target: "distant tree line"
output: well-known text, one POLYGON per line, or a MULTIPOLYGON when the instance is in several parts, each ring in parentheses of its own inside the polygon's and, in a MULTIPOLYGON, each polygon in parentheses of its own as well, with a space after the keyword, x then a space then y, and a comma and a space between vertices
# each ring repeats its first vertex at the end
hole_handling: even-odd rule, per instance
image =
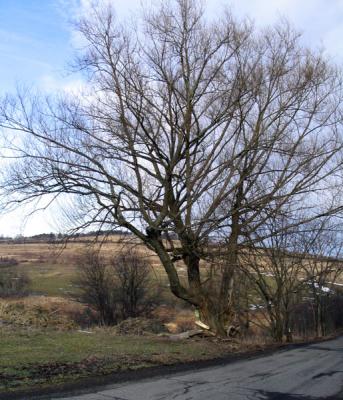
POLYGON ((70 233, 43 233, 30 236, 21 235, 17 235, 14 237, 0 236, 0 242, 7 243, 13 243, 17 244, 28 243, 37 243, 41 242, 46 243, 55 243, 70 240, 76 241, 79 238, 89 238, 89 241, 93 241, 95 237, 101 237, 114 235, 117 236, 128 236, 133 234, 127 231, 117 230, 113 231, 107 230, 94 231, 70 233))

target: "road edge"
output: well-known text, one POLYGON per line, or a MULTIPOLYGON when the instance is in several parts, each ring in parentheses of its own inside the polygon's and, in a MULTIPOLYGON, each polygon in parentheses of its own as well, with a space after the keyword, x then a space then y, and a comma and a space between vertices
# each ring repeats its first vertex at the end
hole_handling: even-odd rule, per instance
POLYGON ((116 372, 103 376, 87 377, 73 382, 45 387, 19 390, 14 392, 0 392, 0 400, 45 400, 84 395, 94 393, 108 389, 114 385, 127 382, 138 381, 185 372, 196 369, 203 369, 230 364, 241 361, 267 356, 282 351, 286 351, 298 348, 305 347, 318 343, 334 340, 342 336, 342 333, 325 338, 315 339, 305 342, 278 344, 266 348, 246 352, 234 353, 218 358, 166 365, 162 365, 131 370, 116 372))

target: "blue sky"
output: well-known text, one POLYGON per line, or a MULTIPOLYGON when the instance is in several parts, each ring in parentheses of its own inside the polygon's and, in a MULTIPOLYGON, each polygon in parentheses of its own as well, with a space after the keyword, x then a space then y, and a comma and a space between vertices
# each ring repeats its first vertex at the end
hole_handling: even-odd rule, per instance
POLYGON ((46 77, 61 76, 65 61, 71 54, 70 34, 63 14, 58 10, 57 3, 53 0, 0 0, 0 50, 1 54, 0 71, 0 83, 1 91, 12 91, 17 81, 41 86, 46 77))
MULTIPOLYGON (((66 68, 72 57, 75 36, 69 23, 71 19, 86 14, 91 0, 0 0, 0 95, 14 90, 17 82, 52 92, 58 88, 69 89, 80 83, 80 77, 71 75, 66 68)), ((248 16, 255 20, 257 25, 269 24, 281 17, 287 17, 295 27, 304 33, 303 42, 313 47, 324 47, 336 63, 343 63, 343 0, 234 0, 230 1, 220 0, 208 0, 208 13, 213 17, 220 13, 221 5, 228 4, 237 16, 248 16)), ((51 212, 39 213, 27 221, 25 217, 27 210, 22 209, 0 218, 0 235, 32 234, 59 230, 58 223, 51 212)), ((112 2, 119 17, 125 17, 133 10, 137 10, 141 4, 146 5, 150 4, 151 0, 102 0, 112 2)))

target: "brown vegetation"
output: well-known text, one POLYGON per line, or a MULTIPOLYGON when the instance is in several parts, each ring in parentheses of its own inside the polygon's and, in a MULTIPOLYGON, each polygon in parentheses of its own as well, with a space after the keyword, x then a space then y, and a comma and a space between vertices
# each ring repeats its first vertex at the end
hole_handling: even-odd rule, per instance
POLYGON ((55 297, 35 296, 30 296, 22 299, 0 300, 0 323, 14 327, 50 328, 60 330, 74 330, 85 324, 94 322, 87 320, 87 307, 75 301, 55 297))

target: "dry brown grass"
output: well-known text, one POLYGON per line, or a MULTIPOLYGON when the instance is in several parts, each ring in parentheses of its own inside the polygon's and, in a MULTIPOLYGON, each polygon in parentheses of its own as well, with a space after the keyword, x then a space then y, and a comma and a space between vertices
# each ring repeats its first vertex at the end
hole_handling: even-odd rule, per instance
POLYGON ((195 315, 191 310, 187 309, 187 310, 183 309, 173 308, 169 306, 160 306, 155 309, 153 313, 153 317, 164 323, 169 332, 174 333, 179 333, 191 329, 195 329, 195 315))
MULTIPOLYGON (((20 262, 35 262, 40 261, 51 262, 55 260, 71 261, 73 262, 77 259, 79 255, 90 247, 96 245, 96 242, 92 240, 76 241, 71 240, 63 244, 43 243, 22 243, 18 244, 10 243, 0 243, 0 257, 11 257, 15 258, 20 262)), ((101 251, 105 256, 124 249, 126 252, 129 247, 136 247, 142 251, 144 247, 140 243, 130 238, 125 240, 119 237, 114 236, 114 237, 101 242, 101 251)))
POLYGON ((0 319, 3 323, 15 326, 22 326, 40 328, 52 328, 60 330, 67 330, 79 328, 77 322, 86 311, 86 307, 78 302, 58 297, 32 296, 20 299, 0 300, 0 319))

